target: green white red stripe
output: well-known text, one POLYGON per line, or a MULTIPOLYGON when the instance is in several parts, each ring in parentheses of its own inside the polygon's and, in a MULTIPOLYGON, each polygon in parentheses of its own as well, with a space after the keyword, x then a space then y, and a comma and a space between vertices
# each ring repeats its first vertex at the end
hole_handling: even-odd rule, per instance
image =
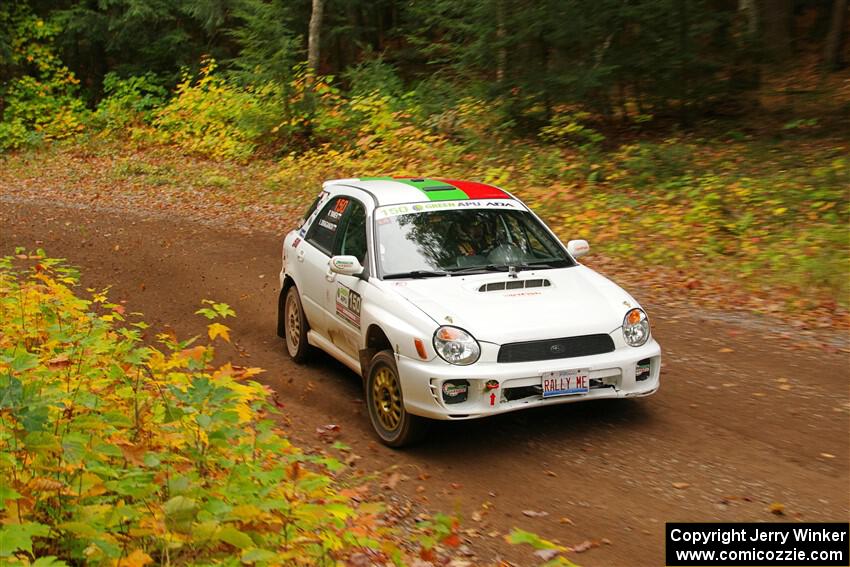
POLYGON ((404 186, 413 188, 418 190, 431 201, 467 200, 472 199, 507 199, 512 197, 497 187, 477 182, 454 180, 450 179, 377 177, 359 179, 362 181, 392 181, 404 186))

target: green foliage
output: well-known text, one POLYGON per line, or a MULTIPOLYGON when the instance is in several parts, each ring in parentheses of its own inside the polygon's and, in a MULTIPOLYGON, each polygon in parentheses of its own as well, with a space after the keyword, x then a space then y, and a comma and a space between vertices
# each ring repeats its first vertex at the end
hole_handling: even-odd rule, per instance
POLYGON ((505 536, 507 542, 514 545, 528 545, 535 549, 538 557, 546 558, 544 565, 548 567, 559 565, 569 567, 576 567, 576 564, 570 561, 562 555, 569 549, 565 547, 544 539, 536 534, 517 528, 513 528, 511 532, 505 536))
POLYGON ((94 115, 94 125, 106 131, 119 130, 132 126, 139 126, 151 123, 156 110, 164 104, 168 93, 165 88, 158 84, 156 77, 151 72, 141 76, 134 76, 122 78, 113 73, 108 73, 104 79, 103 87, 105 96, 100 102, 94 115))
POLYGON ((82 131, 85 112, 84 104, 76 95, 77 79, 62 63, 54 52, 51 42, 58 31, 57 26, 45 21, 31 13, 26 5, 17 2, 0 9, 0 27, 11 29, 12 34, 3 56, 9 79, 0 85, 0 151, 36 144, 42 141, 66 138, 82 131))
POLYGON ((556 114, 550 121, 548 125, 540 129, 540 136, 544 141, 577 146, 584 149, 588 149, 604 141, 604 135, 584 124, 591 116, 586 112, 565 112, 556 114))
MULTIPOLYGON (((5 565, 65 565, 57 557, 72 564, 141 566, 152 563, 179 565, 229 564, 236 559, 253 564, 337 564, 355 552, 368 550, 375 560, 404 559, 396 534, 379 523, 380 505, 352 499, 333 472, 344 467, 332 457, 301 452, 278 431, 265 387, 252 380, 261 370, 229 365, 213 367, 213 345, 161 334, 155 347, 141 342, 145 323, 125 317, 122 306, 110 303, 105 292, 94 292, 90 300, 77 297, 70 288, 78 282, 75 272, 40 252, 21 256, 32 268, 18 274, 13 257, 0 258, 0 318, 4 323, 0 341, 0 560, 5 565)), ((229 340, 221 318, 234 315, 226 304, 207 302, 199 312, 209 319, 209 340, 229 340)))
POLYGON ((244 0, 234 4, 234 15, 238 20, 238 25, 234 25, 227 33, 239 44, 239 53, 232 61, 233 73, 245 84, 262 84, 272 81, 281 86, 286 85, 293 77, 293 69, 299 61, 299 42, 293 31, 293 17, 291 5, 281 0, 266 2, 255 0, 244 0))
POLYGON ((230 24, 228 18, 232 3, 200 0, 110 0, 101 2, 71 1, 56 3, 56 7, 46 10, 45 18, 55 21, 61 30, 56 42, 63 58, 83 80, 88 101, 93 104, 101 95, 100 87, 106 74, 113 72, 123 77, 140 76, 152 72, 168 84, 174 84, 179 80, 181 69, 186 66, 197 68, 199 60, 205 55, 219 59, 229 57, 231 53, 225 39, 224 29, 230 24))
POLYGON ((374 93, 379 93, 391 97, 400 97, 405 94, 405 86, 396 68, 384 61, 380 56, 358 64, 351 67, 343 74, 343 78, 350 83, 349 92, 351 96, 356 97, 368 96, 374 93))

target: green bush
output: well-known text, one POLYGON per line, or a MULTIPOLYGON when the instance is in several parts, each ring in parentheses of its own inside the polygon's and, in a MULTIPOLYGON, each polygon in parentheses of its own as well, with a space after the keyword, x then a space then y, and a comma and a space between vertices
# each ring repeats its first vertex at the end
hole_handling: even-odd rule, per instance
POLYGON ((582 148, 589 148, 595 146, 604 141, 605 136, 587 125, 590 114, 586 112, 562 112, 554 115, 549 124, 540 129, 540 138, 546 142, 572 145, 582 148))
POLYGON ((244 160, 251 156, 262 139, 272 134, 284 119, 283 101, 279 97, 279 89, 272 83, 257 87, 239 87, 215 73, 216 63, 207 59, 197 79, 185 76, 170 101, 157 114, 153 122, 156 129, 156 139, 177 145, 189 151, 217 158, 244 160))
POLYGON ((267 401, 268 389, 252 380, 261 370, 230 365, 213 367, 213 341, 229 340, 229 330, 221 321, 234 313, 226 304, 207 302, 197 313, 209 319, 207 344, 196 338, 180 341, 170 334, 157 335, 158 347, 142 342, 145 323, 125 316, 123 307, 109 302, 105 293, 95 292, 89 300, 76 296, 70 288, 78 282, 76 272, 41 254, 0 258, 0 501, 0 563, 7 565, 145 565, 151 563, 177 565, 239 564, 334 565, 361 551, 380 563, 409 561, 408 550, 453 536, 453 523, 424 527, 409 534, 414 540, 403 545, 400 534, 384 526, 381 505, 361 500, 334 475, 345 467, 332 457, 301 452, 284 437, 273 418, 276 411, 267 401), (26 261, 32 268, 20 274, 15 266, 26 261))
POLYGON ((131 126, 147 125, 151 123, 157 109, 164 105, 167 95, 167 90, 157 83, 156 76, 151 73, 140 76, 131 76, 123 79, 114 73, 110 73, 105 76, 103 84, 104 97, 98 105, 93 117, 95 126, 107 131, 118 130, 131 126))
POLYGON ((13 27, 10 67, 20 70, 5 84, 0 84, 0 98, 4 103, 0 124, 0 151, 36 144, 40 142, 70 137, 82 131, 87 112, 83 103, 76 95, 78 81, 54 53, 51 42, 58 31, 57 26, 44 21, 34 15, 22 4, 16 4, 5 23, 13 27))

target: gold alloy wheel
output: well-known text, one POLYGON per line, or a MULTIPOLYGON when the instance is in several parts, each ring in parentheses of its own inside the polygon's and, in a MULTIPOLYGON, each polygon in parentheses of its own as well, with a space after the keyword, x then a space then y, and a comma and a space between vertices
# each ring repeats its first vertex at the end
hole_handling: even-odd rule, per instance
POLYGON ((373 405, 378 419, 383 427, 388 431, 395 431, 400 425, 402 416, 401 395, 397 376, 391 369, 382 365, 377 371, 373 379, 372 388, 373 405))
POLYGON ((301 338, 301 316, 297 298, 295 293, 290 292, 287 297, 285 307, 286 333, 286 340, 289 353, 294 356, 297 352, 300 346, 301 338))

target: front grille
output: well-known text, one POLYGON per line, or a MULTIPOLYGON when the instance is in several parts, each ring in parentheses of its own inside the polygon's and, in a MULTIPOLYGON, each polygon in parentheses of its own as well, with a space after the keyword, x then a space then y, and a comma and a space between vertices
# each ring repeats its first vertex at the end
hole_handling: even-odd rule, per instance
POLYGON ((512 343, 502 345, 499 350, 497 361, 501 363, 523 362, 545 360, 561 359, 607 353, 615 350, 615 346, 611 337, 606 334, 594 334, 590 335, 533 341, 512 343))

